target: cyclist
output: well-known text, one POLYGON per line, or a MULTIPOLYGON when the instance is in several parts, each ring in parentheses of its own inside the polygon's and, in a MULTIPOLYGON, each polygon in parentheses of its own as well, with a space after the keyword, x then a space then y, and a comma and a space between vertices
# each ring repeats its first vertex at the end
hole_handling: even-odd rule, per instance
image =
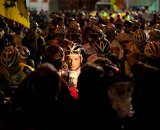
POLYGON ((7 47, 3 50, 1 54, 0 59, 2 65, 0 69, 1 75, 2 76, 6 79, 8 83, 7 84, 7 89, 10 94, 14 94, 16 90, 19 86, 19 85, 22 81, 24 79, 33 71, 35 70, 30 66, 26 65, 27 64, 21 63, 19 62, 20 58, 20 53, 16 47, 10 46, 8 47, 7 47))

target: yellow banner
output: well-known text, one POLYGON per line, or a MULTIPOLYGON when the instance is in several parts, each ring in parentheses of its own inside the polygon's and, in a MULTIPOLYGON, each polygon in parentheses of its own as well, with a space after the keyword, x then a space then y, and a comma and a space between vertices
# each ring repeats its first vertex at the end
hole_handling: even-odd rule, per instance
POLYGON ((19 23, 20 23, 28 28, 30 28, 30 24, 28 11, 26 5, 26 1, 24 0, 0 0, 0 15, 7 18, 15 21, 19 23))

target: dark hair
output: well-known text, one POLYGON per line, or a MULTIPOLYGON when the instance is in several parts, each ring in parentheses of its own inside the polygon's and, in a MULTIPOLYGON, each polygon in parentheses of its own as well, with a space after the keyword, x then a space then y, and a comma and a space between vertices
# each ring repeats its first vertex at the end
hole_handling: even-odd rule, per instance
POLYGON ((42 64, 38 67, 36 71, 34 71, 32 75, 33 79, 34 80, 32 80, 35 87, 34 87, 37 92, 41 93, 41 92, 45 94, 44 95, 46 94, 44 93, 49 94, 53 95, 58 93, 60 84, 60 77, 57 70, 52 64, 48 63, 44 63, 42 64))
POLYGON ((99 58, 95 60, 94 63, 94 64, 102 66, 105 72, 105 75, 108 76, 116 76, 114 75, 119 74, 120 70, 120 69, 115 66, 108 58, 99 58))
POLYGON ((46 62, 53 64, 58 71, 62 66, 62 60, 64 56, 64 52, 62 48, 58 45, 50 45, 48 46, 47 46, 44 52, 42 60, 43 63, 46 62))
POLYGON ((43 63, 36 69, 38 70, 33 71, 27 78, 23 80, 16 92, 14 98, 14 99, 18 105, 21 104, 19 105, 35 104, 33 105, 40 104, 47 103, 47 102, 55 100, 57 98, 60 88, 60 78, 59 74, 57 70, 52 64, 48 63, 43 63))
POLYGON ((48 63, 43 63, 33 72, 27 78, 23 80, 15 94, 13 98, 13 104, 17 109, 17 107, 22 109, 20 109, 21 117, 23 118, 18 118, 18 120, 21 119, 25 119, 22 121, 27 122, 27 128, 30 128, 30 124, 33 129, 33 125, 34 123, 35 128, 40 129, 45 127, 50 124, 48 119, 51 119, 47 117, 53 117, 53 116, 57 119, 55 116, 58 115, 59 111, 57 109, 57 105, 56 105, 60 88, 60 78, 59 74, 57 70, 52 64, 48 63))
POLYGON ((103 68, 102 68, 99 66, 93 65, 95 64, 89 64, 88 63, 84 64, 81 68, 81 72, 78 78, 78 81, 77 86, 79 91, 78 92, 80 97, 92 97, 96 95, 96 93, 100 94, 99 93, 102 89, 104 72, 103 68))

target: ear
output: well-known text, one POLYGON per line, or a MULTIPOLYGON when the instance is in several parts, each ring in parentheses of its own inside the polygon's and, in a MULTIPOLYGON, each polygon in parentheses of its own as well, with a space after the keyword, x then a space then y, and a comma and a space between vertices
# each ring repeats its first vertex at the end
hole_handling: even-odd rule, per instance
POLYGON ((83 61, 83 56, 81 54, 80 58, 81 56, 81 65, 83 61))

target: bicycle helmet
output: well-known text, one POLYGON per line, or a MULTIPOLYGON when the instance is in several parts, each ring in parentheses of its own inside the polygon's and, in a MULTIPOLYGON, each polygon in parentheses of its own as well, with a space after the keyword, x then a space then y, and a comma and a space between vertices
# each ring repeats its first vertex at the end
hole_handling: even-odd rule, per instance
POLYGON ((131 51, 137 50, 138 52, 138 48, 137 45, 133 42, 129 42, 128 44, 127 42, 126 49, 128 52, 133 52, 131 51))
POLYGON ((18 46, 16 46, 16 47, 20 53, 20 59, 25 60, 26 58, 27 60, 30 54, 30 51, 29 50, 26 46, 20 45, 18 46))
POLYGON ((160 41, 160 30, 158 29, 152 29, 149 33, 149 39, 152 41, 158 41, 156 40, 160 41))
POLYGON ((39 26, 37 22, 35 21, 30 21, 30 28, 37 29, 38 29, 39 26))
POLYGON ((141 23, 137 20, 133 19, 135 20, 132 20, 133 25, 132 26, 132 31, 134 32, 141 27, 141 23))
POLYGON ((55 28, 54 33, 57 34, 66 34, 66 29, 65 25, 59 26, 57 25, 55 28))
POLYGON ((69 26, 71 22, 76 21, 76 19, 72 17, 69 17, 66 22, 66 26, 68 27, 69 26))
POLYGON ((146 42, 147 36, 146 38, 146 33, 141 29, 137 29, 134 33, 134 39, 137 45, 139 46, 143 46, 146 42))
POLYGON ((110 49, 109 41, 107 39, 103 39, 101 40, 96 42, 95 47, 95 51, 96 49, 97 54, 101 54, 104 53, 108 54, 108 53, 110 49))
POLYGON ((117 34, 116 28, 112 27, 113 28, 109 27, 111 28, 107 27, 104 32, 105 32, 106 38, 109 39, 112 37, 115 37, 117 34))
POLYGON ((93 28, 89 30, 89 38, 93 39, 90 41, 95 41, 100 40, 105 38, 106 36, 102 30, 97 28, 93 28))
POLYGON ((128 20, 125 20, 123 24, 123 25, 126 29, 126 27, 131 27, 133 24, 133 22, 128 20))
POLYGON ((72 21, 71 23, 70 21, 70 25, 69 23, 68 28, 70 28, 74 34, 75 33, 81 32, 80 24, 76 21, 72 21))
POLYGON ((71 44, 70 44, 66 47, 65 52, 66 56, 72 55, 76 55, 74 54, 78 55, 77 54, 81 56, 83 51, 84 51, 84 49, 82 45, 78 43, 71 42, 71 44))
POLYGON ((57 19, 59 15, 54 13, 52 13, 51 15, 50 13, 50 18, 53 20, 57 19))
POLYGON ((154 59, 160 58, 160 42, 156 41, 149 41, 146 45, 144 50, 144 54, 148 57, 154 59))
POLYGON ((158 23, 154 25, 153 24, 152 29, 156 29, 160 30, 160 24, 158 23))
POLYGON ((14 46, 10 46, 8 47, 7 47, 2 51, 0 59, 3 66, 8 67, 10 67, 18 63, 19 62, 20 54, 17 48, 13 47, 14 46))
POLYGON ((98 22, 99 21, 97 17, 91 16, 89 19, 89 25, 90 27, 94 27, 98 22))

